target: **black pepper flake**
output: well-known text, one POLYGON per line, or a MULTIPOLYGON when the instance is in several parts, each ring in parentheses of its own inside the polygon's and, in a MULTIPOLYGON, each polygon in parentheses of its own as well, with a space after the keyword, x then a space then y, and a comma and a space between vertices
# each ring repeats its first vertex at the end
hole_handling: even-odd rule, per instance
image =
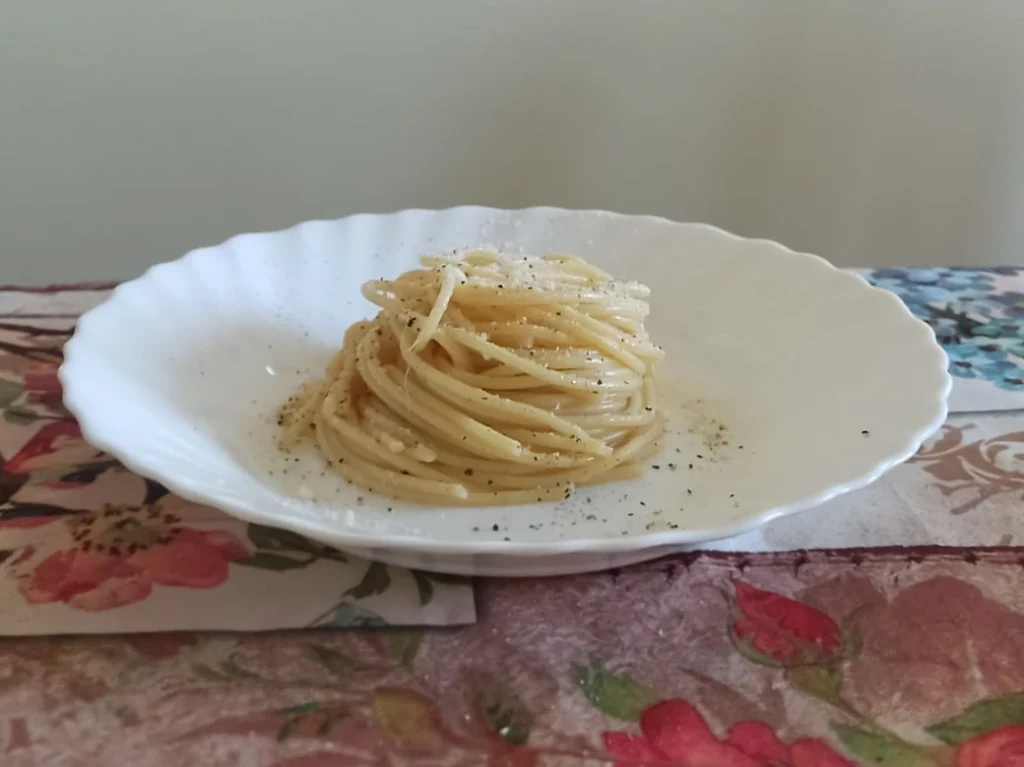
POLYGON ((510 542, 510 538, 506 536, 506 537, 503 538, 503 541, 508 542, 510 542))
MULTIPOLYGON (((640 501, 640 505, 644 507, 646 507, 646 505, 645 501, 640 501)), ((629 515, 632 516, 632 514, 629 515)))
POLYGON ((495 523, 492 527, 492 531, 496 532, 499 531, 499 525, 495 523))
POLYGON ((470 468, 466 468, 468 469, 465 469, 464 474, 467 476, 472 476, 474 471, 470 468))
POLYGON ((660 470, 661 466, 659 465, 652 465, 652 468, 655 470, 660 470))
POLYGON ((479 526, 474 526, 472 529, 473 532, 479 532, 480 529, 479 526))
POLYGON ((688 495, 692 495, 692 491, 691 489, 687 489, 687 493, 688 495))
POLYGON ((415 318, 410 318, 407 323, 407 327, 411 328, 415 323, 415 318))
POLYGON ((692 463, 691 462, 688 466, 688 468, 692 470, 694 468, 694 464, 692 463))
POLYGON ((677 467, 676 464, 672 463, 669 463, 668 466, 670 470, 675 471, 677 467))
POLYGON ((869 435, 869 430, 865 430, 867 429, 861 431, 861 434, 867 436, 865 435, 869 435))

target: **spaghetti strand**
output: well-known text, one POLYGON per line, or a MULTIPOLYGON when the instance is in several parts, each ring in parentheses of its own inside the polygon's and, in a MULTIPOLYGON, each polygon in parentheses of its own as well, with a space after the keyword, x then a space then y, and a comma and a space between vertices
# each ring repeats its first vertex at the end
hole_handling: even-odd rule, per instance
POLYGON ((282 448, 290 449, 310 437, 329 464, 349 482, 375 493, 435 506, 519 504, 567 499, 578 486, 641 476, 644 461, 659 450, 663 424, 655 396, 657 367, 663 351, 652 343, 642 323, 649 310, 646 286, 618 281, 574 255, 514 256, 474 249, 460 254, 423 257, 422 267, 390 280, 374 280, 363 285, 363 295, 381 309, 373 320, 354 323, 321 379, 309 382, 281 408, 282 448))

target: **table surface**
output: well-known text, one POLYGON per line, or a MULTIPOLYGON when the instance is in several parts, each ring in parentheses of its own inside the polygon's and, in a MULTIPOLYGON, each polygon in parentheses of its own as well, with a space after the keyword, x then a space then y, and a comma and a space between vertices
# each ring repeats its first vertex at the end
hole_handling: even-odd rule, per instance
MULTIPOLYGON (((556 579, 482 581, 476 585, 476 622, 462 627, 279 631, 256 633, 178 632, 120 636, 7 638, 0 647, 0 763, 7 765, 252 765, 256 767, 316 767, 320 765, 546 765, 671 764, 710 767, 826 767, 879 764, 897 767, 1006 767, 1024 764, 1024 546, 1024 416, 1010 408, 993 413, 956 414, 912 461, 833 509, 839 533, 809 528, 770 529, 754 542, 741 540, 625 570, 556 579), (828 542, 857 534, 858 548, 827 548, 828 542), (884 528, 885 518, 903 519, 903 527, 884 528), (860 517, 855 533, 842 520, 860 517)), ((85 299, 75 291, 8 296, 6 327, 64 327, 60 332, 1 342, 0 373, 15 364, 21 376, 50 364, 85 299)), ((3 550, 2 575, 18 585, 33 577, 23 549, 3 550)), ((12 472, 1 474, 0 531, 11 520, 12 472)), ((27 393, 36 405, 59 407, 59 390, 41 384, 27 393)), ((985 369, 1013 394, 1015 373, 1003 364, 985 369)), ((5 408, 6 424, 17 426, 19 399, 5 408)), ((1004 352, 1021 334, 1003 322, 1004 352)))

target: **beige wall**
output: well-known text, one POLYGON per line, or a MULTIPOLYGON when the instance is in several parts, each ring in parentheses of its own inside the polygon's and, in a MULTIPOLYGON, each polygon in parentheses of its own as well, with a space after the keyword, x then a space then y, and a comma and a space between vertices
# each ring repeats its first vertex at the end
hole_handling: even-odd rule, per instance
POLYGON ((119 278, 239 231, 287 226, 299 220, 373 210, 472 202, 509 207, 539 203, 653 213, 718 224, 744 234, 775 238, 846 264, 1023 262, 1024 251, 1024 0, 504 0, 147 0, 3 0, 0 4, 0 283, 119 278))

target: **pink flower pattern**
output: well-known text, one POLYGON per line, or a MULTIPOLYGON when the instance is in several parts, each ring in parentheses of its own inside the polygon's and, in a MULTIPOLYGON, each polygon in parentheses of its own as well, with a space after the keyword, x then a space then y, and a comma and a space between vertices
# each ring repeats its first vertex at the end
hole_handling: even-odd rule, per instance
POLYGON ((852 763, 839 756, 823 741, 805 738, 798 739, 789 744, 783 743, 771 728, 761 722, 743 722, 732 726, 724 739, 716 738, 701 715, 689 702, 678 699, 669 699, 653 705, 642 712, 640 719, 641 736, 614 731, 604 733, 603 742, 608 753, 618 759, 621 767, 658 766, 691 767, 856 767, 852 763))
POLYGON ((140 601, 150 594, 154 585, 212 589, 227 580, 230 562, 244 557, 249 553, 247 547, 230 534, 222 531, 202 531, 189 528, 182 528, 149 545, 130 544, 124 551, 114 545, 103 551, 96 551, 92 546, 58 551, 49 555, 28 574, 19 579, 18 590, 26 600, 32 603, 60 602, 85 610, 105 610, 140 601))
POLYGON ((754 651, 780 664, 823 662, 835 659, 841 650, 842 640, 840 628, 832 618, 820 611, 799 602, 768 591, 758 589, 746 582, 738 580, 733 582, 739 614, 733 625, 733 632, 739 641, 749 643, 754 651))
POLYGON ((4 471, 12 474, 29 473, 57 466, 68 467, 69 471, 76 466, 102 456, 102 454, 83 440, 80 427, 74 420, 67 419, 48 423, 41 427, 21 449, 5 462, 4 471))
POLYGON ((37 363, 24 373, 24 384, 28 402, 35 404, 40 404, 53 411, 64 412, 62 397, 63 393, 61 383, 58 377, 59 364, 54 363, 37 363))
POLYGON ((1008 725, 992 730, 970 740, 958 749, 956 767, 1021 767, 1024 763, 1024 725, 1008 725))
MULTIPOLYGON (((0 672, 0 705, 12 715, 0 717, 0 764, 53 764, 73 753, 84 764, 125 762, 125 742, 163 766, 217 763, 221 756, 242 764, 259 750, 259 764, 293 767, 335 764, 440 763, 513 767, 584 762, 687 767, 852 767, 879 763, 877 752, 858 753, 841 737, 823 735, 835 724, 896 719, 911 743, 864 724, 863 737, 896 746, 895 763, 927 767, 1024 767, 1024 727, 1017 697, 1024 694, 1024 604, 1018 548, 1007 554, 973 552, 969 562, 958 555, 844 555, 814 553, 797 568, 791 555, 744 555, 743 562, 717 555, 630 569, 614 577, 602 574, 544 582, 488 582, 480 595, 487 608, 477 626, 422 635, 411 646, 399 635, 353 631, 217 638, 170 634, 84 639, 8 639, 0 672), (562 678, 583 653, 603 650, 615 655, 616 667, 637 666, 645 679, 656 679, 664 699, 644 707, 635 724, 615 724, 562 678), (475 697, 481 669, 505 670, 491 681, 517 689, 516 694, 481 709, 475 697), (817 697, 791 681, 810 668, 832 685, 817 697), (912 737, 959 716, 966 730, 912 737), (674 607, 664 632, 650 625, 668 601, 674 607), (855 643, 846 633, 853 610, 863 617, 855 643)), ((0 521, 10 540, 34 541, 6 551, 1 567, 27 602, 95 612, 137 603, 159 589, 216 589, 250 552, 248 544, 226 531, 202 529, 174 516, 159 503, 120 502, 112 508, 56 515, 13 515, 0 521), (45 525, 67 537, 56 549, 32 529, 45 525)), ((69 491, 90 485, 89 479, 62 479, 108 458, 89 446, 63 407, 56 363, 25 360, 15 371, 25 388, 20 410, 39 413, 40 426, 29 438, 23 421, 10 431, 19 436, 0 476, 3 510, 17 504, 22 485, 69 491)), ((1024 441, 1015 431, 987 441, 991 461, 944 463, 940 482, 988 493, 997 464, 1024 441)))

